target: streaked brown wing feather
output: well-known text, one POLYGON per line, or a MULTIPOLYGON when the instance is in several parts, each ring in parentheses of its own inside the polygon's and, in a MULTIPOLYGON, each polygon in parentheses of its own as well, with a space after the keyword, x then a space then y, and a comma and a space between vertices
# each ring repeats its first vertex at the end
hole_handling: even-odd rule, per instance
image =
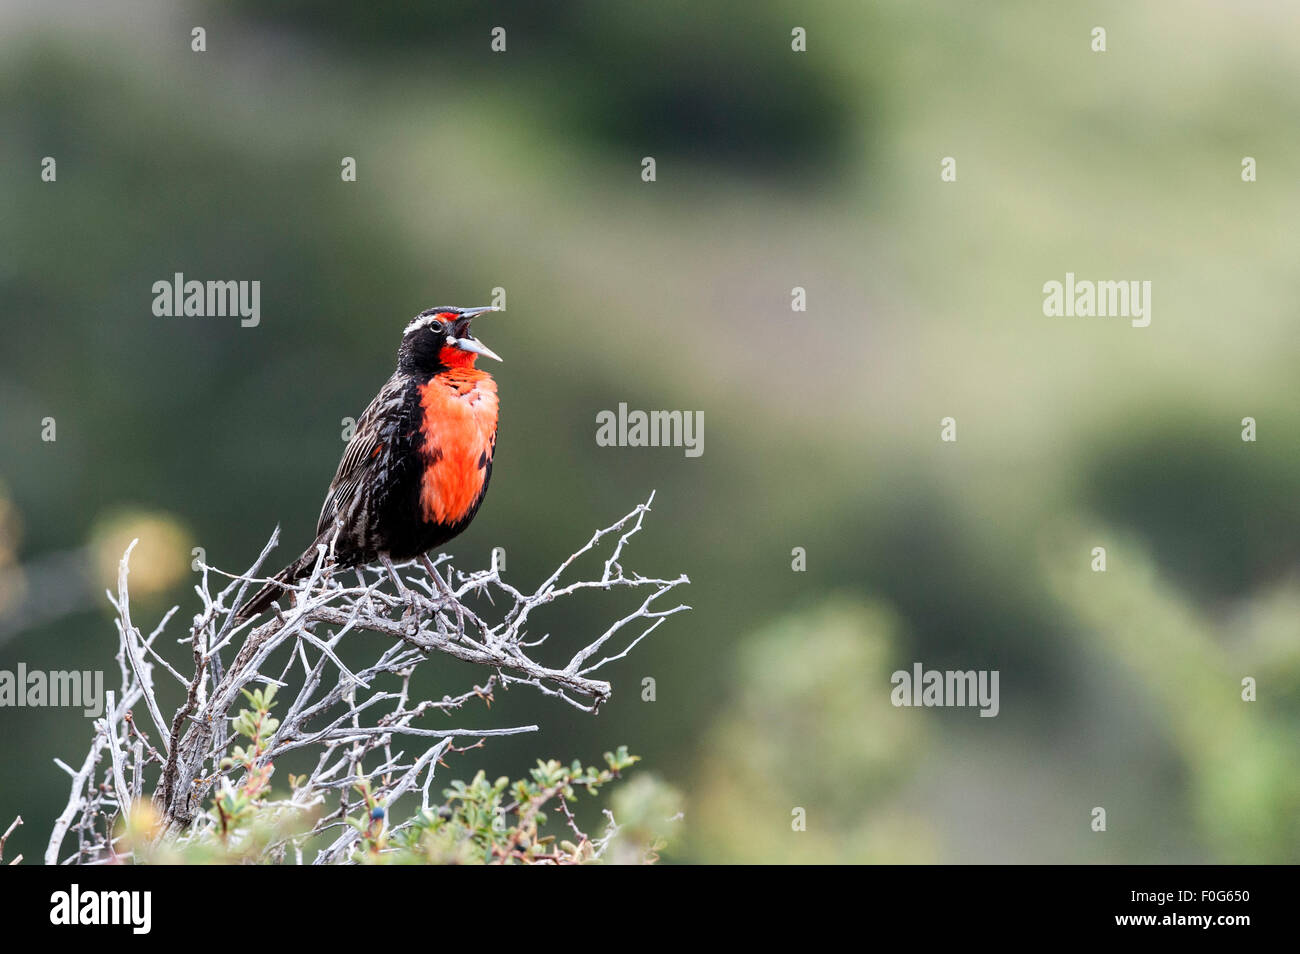
POLYGON ((318 517, 317 532, 318 536, 332 526, 338 514, 348 508, 368 469, 373 466, 377 451, 382 445, 382 421, 402 400, 401 383, 395 377, 389 380, 367 407, 358 420, 355 432, 345 450, 318 517))

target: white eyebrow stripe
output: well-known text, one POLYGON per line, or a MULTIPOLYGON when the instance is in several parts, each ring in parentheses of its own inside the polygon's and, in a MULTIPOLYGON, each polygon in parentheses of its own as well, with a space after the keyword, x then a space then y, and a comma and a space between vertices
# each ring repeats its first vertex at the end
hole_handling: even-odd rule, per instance
POLYGON ((403 333, 403 336, 427 326, 433 322, 441 320, 439 315, 448 314, 444 312, 442 312, 424 316, 416 316, 406 327, 403 333))

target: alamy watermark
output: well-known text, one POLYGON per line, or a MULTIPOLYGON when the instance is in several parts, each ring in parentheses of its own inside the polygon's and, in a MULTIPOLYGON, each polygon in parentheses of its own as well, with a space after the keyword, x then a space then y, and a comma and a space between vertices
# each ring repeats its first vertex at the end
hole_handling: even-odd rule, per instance
POLYGON ((1151 281, 1106 281, 1076 280, 1074 272, 1067 272, 1064 283, 1053 280, 1046 282, 1042 289, 1044 295, 1043 314, 1049 317, 1113 317, 1130 318, 1132 327, 1148 327, 1151 321, 1151 281))
POLYGON ((1000 708, 999 693, 999 670, 982 670, 954 671, 924 670, 922 664, 918 662, 913 665, 912 671, 896 670, 891 677, 891 702, 896 707, 979 707, 981 717, 997 717, 1000 708))
POLYGON ((657 410, 652 411, 630 410, 625 402, 620 402, 617 411, 601 410, 596 415, 596 444, 601 447, 654 447, 667 446, 684 448, 685 457, 699 457, 703 452, 703 411, 657 410))
POLYGON ((260 280, 237 280, 211 281, 185 280, 183 273, 176 272, 171 281, 161 280, 152 284, 153 299, 152 310, 154 315, 160 317, 240 317, 241 327, 256 327, 260 322, 260 280))
POLYGON ((0 708, 80 707, 86 717, 98 717, 104 715, 103 671, 54 671, 28 670, 26 663, 19 663, 16 671, 0 670, 0 708))
POLYGON ((151 930, 152 891, 146 890, 116 890, 82 889, 74 882, 67 891, 56 891, 50 895, 51 908, 49 918, 51 924, 57 926, 127 926, 137 935, 148 934, 151 930))

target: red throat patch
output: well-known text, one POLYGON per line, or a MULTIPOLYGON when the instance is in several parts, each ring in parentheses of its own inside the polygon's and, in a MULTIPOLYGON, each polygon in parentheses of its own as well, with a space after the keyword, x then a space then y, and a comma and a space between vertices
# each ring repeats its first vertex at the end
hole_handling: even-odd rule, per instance
POLYGON ((477 357, 476 353, 466 351, 456 347, 444 346, 439 353, 439 360, 442 365, 452 369, 474 368, 477 357))

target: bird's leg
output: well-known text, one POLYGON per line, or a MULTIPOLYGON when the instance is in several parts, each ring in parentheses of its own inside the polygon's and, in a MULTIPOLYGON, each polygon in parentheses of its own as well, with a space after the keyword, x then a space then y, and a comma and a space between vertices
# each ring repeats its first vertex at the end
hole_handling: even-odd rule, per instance
POLYGON ((464 617, 462 607, 447 583, 443 579, 426 553, 422 553, 419 557, 427 571, 434 581, 437 588, 441 593, 445 602, 450 602, 456 613, 458 620, 458 633, 463 636, 464 632, 464 617))
MULTIPOLYGON (((388 555, 381 553, 379 559, 389 574, 397 589, 399 597, 407 603, 407 609, 403 614, 404 621, 414 614, 418 614, 417 603, 415 596, 405 585, 388 555)), ((416 621, 418 626, 418 616, 416 621)))
POLYGON ((438 572, 435 566, 426 553, 420 555, 420 558, 426 570, 434 581, 437 588, 445 598, 450 599, 454 597, 446 583, 438 572))
POLYGON ((400 597, 404 599, 409 599, 409 592, 406 586, 397 572, 391 560, 387 554, 379 553, 378 558, 390 576, 394 583, 400 597))

